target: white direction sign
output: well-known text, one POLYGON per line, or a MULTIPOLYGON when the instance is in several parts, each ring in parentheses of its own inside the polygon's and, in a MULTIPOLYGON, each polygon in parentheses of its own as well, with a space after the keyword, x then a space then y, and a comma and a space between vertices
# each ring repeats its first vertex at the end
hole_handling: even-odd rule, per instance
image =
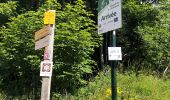
POLYGON ((49 45, 50 41, 50 35, 47 35, 47 36, 40 40, 35 42, 35 50, 36 50, 40 49, 49 45))
POLYGON ((109 60, 122 60, 122 56, 121 47, 108 47, 108 54, 109 60))
POLYGON ((41 64, 40 72, 40 76, 52 76, 52 70, 53 62, 47 61, 42 61, 41 64))
POLYGON ((98 34, 105 33, 109 31, 111 31, 122 27, 122 19, 121 4, 121 0, 99 0, 98 7, 98 34))

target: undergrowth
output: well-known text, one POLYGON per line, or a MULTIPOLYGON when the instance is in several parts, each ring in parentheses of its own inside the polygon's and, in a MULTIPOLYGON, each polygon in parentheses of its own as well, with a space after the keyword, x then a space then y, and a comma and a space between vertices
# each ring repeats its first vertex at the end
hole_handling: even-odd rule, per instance
MULTIPOLYGON (((167 80, 161 79, 155 76, 150 75, 140 74, 137 76, 135 73, 125 74, 118 73, 117 76, 117 90, 118 100, 170 100, 170 81, 168 78, 167 80)), ((56 100, 56 98, 60 100, 111 100, 111 76, 109 71, 107 75, 105 75, 102 71, 100 74, 96 76, 94 80, 90 82, 89 83, 87 86, 81 88, 73 95, 68 94, 64 96, 60 95, 55 95, 55 93, 53 93, 53 100, 56 100)))
MULTIPOLYGON (((117 73, 117 90, 118 100, 170 100, 170 79, 166 79, 155 77, 157 76, 141 74, 137 75, 134 73, 128 73, 124 74, 120 73, 117 73)), ((111 100, 111 77, 110 72, 109 70, 108 74, 104 74, 103 72, 99 73, 96 77, 89 82, 88 85, 83 87, 78 90, 77 91, 76 89, 74 94, 68 94, 62 95, 58 93, 52 93, 52 100, 111 100)), ((0 100, 7 100, 5 99, 9 97, 8 96, 4 94, 6 93, 0 92, 0 100)), ((14 100, 22 100, 22 97, 18 97, 14 100)), ((33 99, 25 99, 28 100, 35 100, 33 99)))

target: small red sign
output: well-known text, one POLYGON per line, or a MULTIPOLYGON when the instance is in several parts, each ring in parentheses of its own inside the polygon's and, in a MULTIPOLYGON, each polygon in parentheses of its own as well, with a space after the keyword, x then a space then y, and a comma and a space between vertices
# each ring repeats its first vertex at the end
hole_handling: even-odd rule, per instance
POLYGON ((49 60, 50 58, 50 56, 48 52, 45 52, 44 55, 44 60, 49 60))

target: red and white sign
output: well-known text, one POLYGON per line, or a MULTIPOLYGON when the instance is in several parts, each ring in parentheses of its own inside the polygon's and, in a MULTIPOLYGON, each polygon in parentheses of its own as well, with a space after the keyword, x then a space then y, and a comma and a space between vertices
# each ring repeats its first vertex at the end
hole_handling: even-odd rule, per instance
POLYGON ((40 76, 52 76, 52 70, 53 62, 47 61, 42 61, 41 64, 40 72, 40 76))
POLYGON ((49 60, 50 58, 50 56, 48 52, 45 52, 44 55, 44 60, 49 60))

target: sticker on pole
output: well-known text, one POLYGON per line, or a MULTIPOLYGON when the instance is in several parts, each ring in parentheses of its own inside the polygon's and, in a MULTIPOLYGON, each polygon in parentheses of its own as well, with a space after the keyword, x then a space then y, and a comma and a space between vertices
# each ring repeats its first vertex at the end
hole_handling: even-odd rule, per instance
POLYGON ((52 69, 53 63, 49 61, 42 61, 41 64, 40 72, 40 76, 52 76, 52 69))
POLYGON ((108 54, 109 60, 122 60, 122 56, 121 47, 108 47, 108 54))
POLYGON ((48 52, 45 52, 44 55, 44 60, 49 60, 50 58, 50 56, 48 52))

